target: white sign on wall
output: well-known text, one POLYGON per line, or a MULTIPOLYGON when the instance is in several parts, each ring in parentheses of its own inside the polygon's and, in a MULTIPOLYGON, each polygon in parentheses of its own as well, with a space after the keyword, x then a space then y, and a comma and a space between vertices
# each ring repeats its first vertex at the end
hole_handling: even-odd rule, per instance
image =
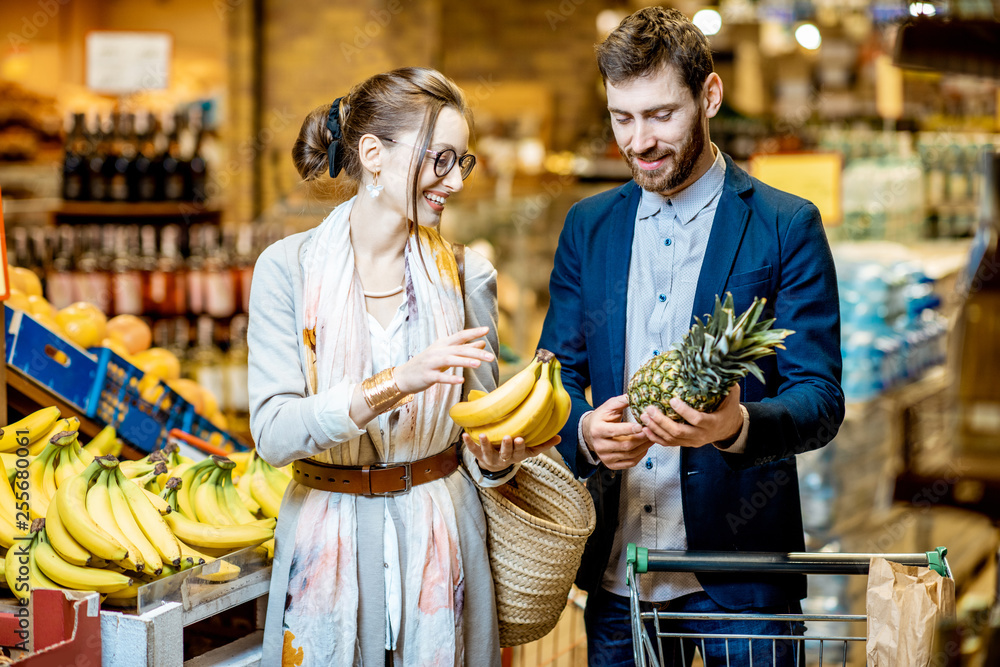
POLYGON ((165 32, 141 31, 89 31, 86 36, 85 53, 86 86, 97 93, 126 94, 147 90, 159 90, 168 88, 170 59, 172 50, 172 36, 165 32))

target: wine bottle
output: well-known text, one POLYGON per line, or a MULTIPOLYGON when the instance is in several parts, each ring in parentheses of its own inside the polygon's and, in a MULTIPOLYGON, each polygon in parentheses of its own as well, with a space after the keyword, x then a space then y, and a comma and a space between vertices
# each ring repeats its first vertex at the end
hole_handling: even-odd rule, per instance
POLYGON ((183 199, 187 172, 189 165, 182 154, 179 140, 181 128, 183 121, 183 116, 179 113, 174 115, 174 125, 168 135, 168 142, 166 150, 162 157, 163 183, 163 199, 170 201, 178 201, 183 199))
POLYGON ((192 154, 186 172, 186 183, 184 200, 203 204, 207 199, 206 189, 208 176, 207 169, 207 163, 202 153, 203 141, 205 137, 205 128, 200 126, 197 132, 192 154))
POLYGON ((205 313, 217 318, 229 318, 236 312, 236 297, 234 280, 230 269, 227 255, 223 246, 220 242, 220 231, 217 225, 206 225, 203 230, 203 240, 206 256, 204 268, 205 303, 205 313))
POLYGON ((56 243, 53 259, 46 277, 47 296, 50 303, 57 309, 61 309, 77 301, 76 297, 73 272, 75 267, 75 244, 74 227, 67 225, 56 228, 56 243))
POLYGON ((88 225, 79 228, 77 239, 77 246, 79 250, 73 274, 75 286, 75 299, 93 304, 106 314, 111 308, 111 293, 109 276, 101 270, 100 262, 101 254, 101 227, 97 225, 88 225))
POLYGON ((72 125, 66 142, 63 168, 62 199, 78 201, 88 199, 90 195, 89 188, 89 171, 88 164, 89 154, 85 123, 85 117, 83 113, 73 113, 72 125))
POLYGON ((155 148, 156 121, 152 112, 144 115, 137 116, 133 133, 130 138, 135 144, 135 153, 130 163, 128 176, 129 186, 129 201, 136 202, 155 200, 157 178, 156 171, 159 166, 155 148))
POLYGON ((138 266, 139 256, 139 231, 137 226, 124 226, 117 227, 115 245, 115 258, 112 264, 112 287, 114 310, 115 314, 126 314, 141 315, 143 306, 142 295, 142 277, 138 266))
POLYGON ((120 113, 114 113, 111 118, 110 133, 107 152, 105 155, 102 170, 106 184, 105 200, 112 201, 126 201, 128 197, 128 190, 127 171, 129 159, 127 147, 123 137, 125 119, 120 113))
POLYGON ((101 201, 107 198, 109 190, 104 171, 104 165, 108 150, 108 136, 99 114, 95 118, 94 130, 91 134, 91 144, 93 148, 87 161, 88 169, 89 199, 95 201, 101 201))

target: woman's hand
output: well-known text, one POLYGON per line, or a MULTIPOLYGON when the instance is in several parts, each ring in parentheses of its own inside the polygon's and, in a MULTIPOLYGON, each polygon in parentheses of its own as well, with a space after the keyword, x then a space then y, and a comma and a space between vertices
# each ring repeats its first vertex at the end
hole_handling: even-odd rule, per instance
POLYGON ((493 354, 485 350, 486 341, 477 339, 487 335, 489 327, 479 327, 472 329, 467 329, 438 340, 405 363, 395 368, 394 377, 397 386, 403 394, 413 394, 421 392, 438 383, 449 384, 461 384, 464 380, 463 374, 453 374, 446 372, 452 368, 477 368, 484 362, 490 363, 494 358, 493 354))
POLYGON ((465 445, 476 458, 481 469, 496 472, 506 469, 514 463, 518 463, 527 458, 537 455, 561 442, 560 436, 556 436, 546 442, 534 447, 526 447, 523 438, 519 437, 513 438, 508 435, 503 438, 499 447, 493 446, 485 435, 481 435, 478 443, 466 433, 462 432, 462 439, 465 445))

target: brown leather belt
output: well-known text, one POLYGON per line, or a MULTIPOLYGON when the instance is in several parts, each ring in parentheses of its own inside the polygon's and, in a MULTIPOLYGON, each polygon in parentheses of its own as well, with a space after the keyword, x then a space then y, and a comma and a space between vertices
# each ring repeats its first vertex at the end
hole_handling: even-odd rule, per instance
POLYGON ((369 496, 390 496, 406 493, 414 486, 446 477, 459 468, 457 442, 438 454, 412 462, 374 464, 363 466, 341 466, 318 462, 310 459, 297 460, 292 464, 293 480, 308 487, 329 492, 348 493, 369 496))

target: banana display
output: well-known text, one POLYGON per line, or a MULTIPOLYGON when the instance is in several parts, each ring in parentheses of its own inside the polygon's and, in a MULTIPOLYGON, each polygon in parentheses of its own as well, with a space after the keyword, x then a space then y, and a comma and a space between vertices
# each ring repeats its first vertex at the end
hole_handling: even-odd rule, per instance
POLYGON ((47 407, 39 410, 14 423, 0 429, 0 452, 15 452, 20 448, 27 448, 39 442, 43 442, 43 437, 48 434, 61 416, 58 407, 47 407))
POLYGON ((476 441, 485 435, 492 444, 499 444, 504 436, 523 437, 527 446, 532 447, 546 442, 556 436, 569 419, 571 399, 562 384, 560 363, 550 351, 539 349, 530 364, 495 390, 488 393, 470 392, 469 400, 452 406, 450 416, 476 441))
POLYGON ((272 557, 277 512, 290 477, 250 452, 234 455, 232 459, 214 456, 198 462, 183 456, 174 442, 138 461, 120 461, 111 453, 122 448, 113 428, 106 428, 85 446, 80 443, 78 419, 61 419, 58 409, 48 407, 0 431, 0 472, 7 480, 0 479, 0 547, 7 550, 0 577, 17 597, 26 597, 32 588, 65 588, 99 591, 108 605, 134 606, 141 585, 205 563, 199 579, 221 582, 237 578, 241 568, 218 557, 237 549, 261 544, 272 557))

